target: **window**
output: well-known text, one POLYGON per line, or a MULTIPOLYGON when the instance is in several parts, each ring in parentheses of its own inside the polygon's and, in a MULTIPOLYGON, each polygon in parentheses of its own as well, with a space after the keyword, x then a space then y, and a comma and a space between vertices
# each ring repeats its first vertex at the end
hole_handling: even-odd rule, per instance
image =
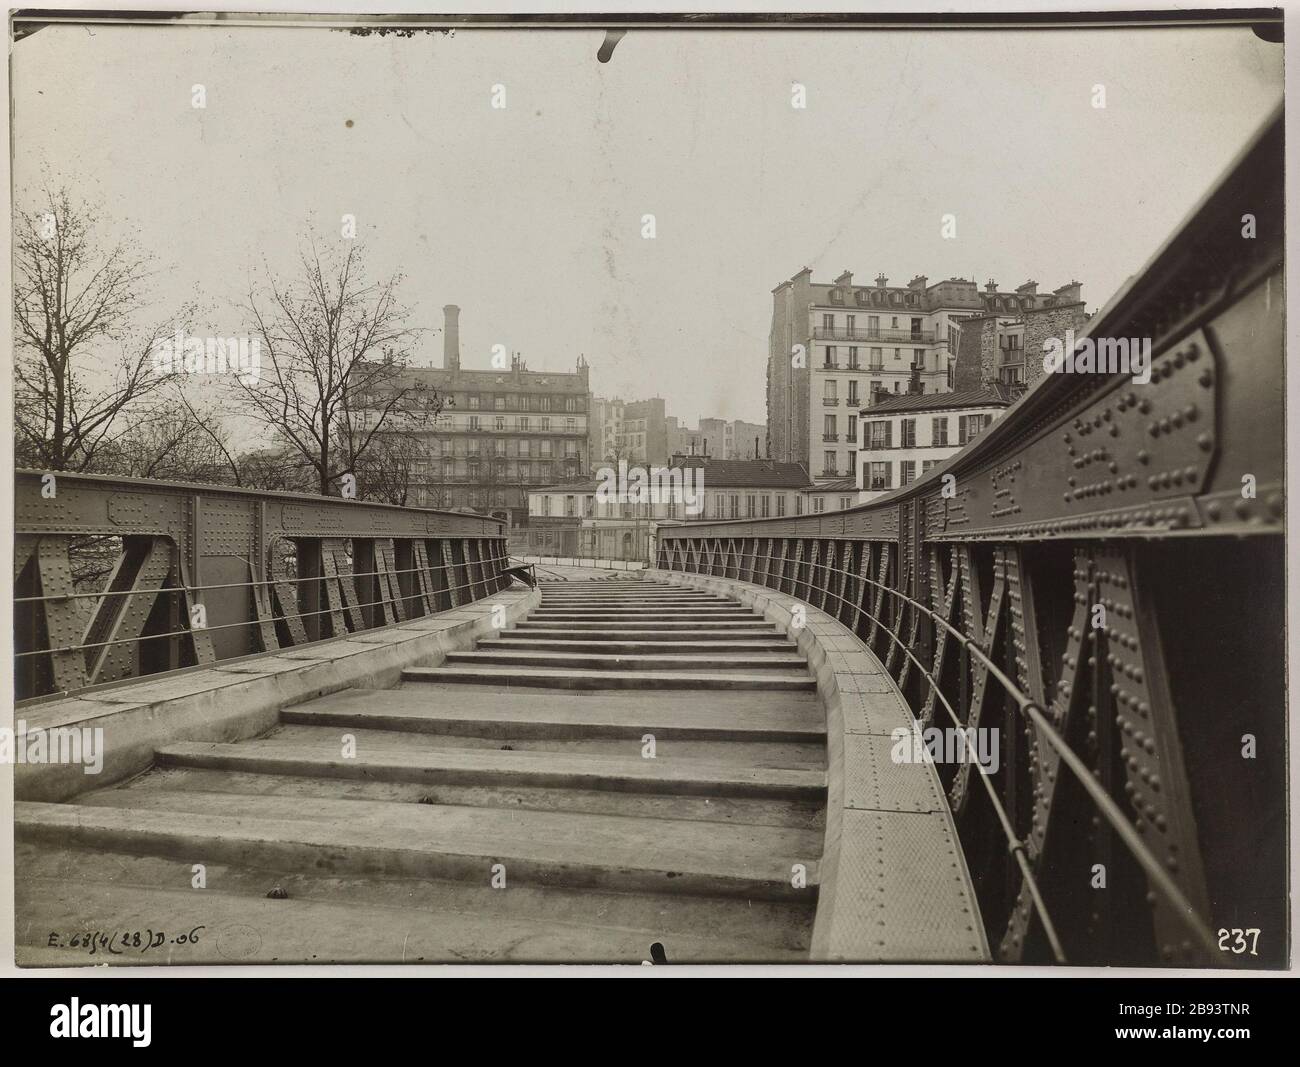
POLYGON ((913 317, 910 322, 911 332, 914 337, 919 336, 922 330, 922 319, 917 317, 913 317))
POLYGON ((851 497, 840 497, 840 510, 847 510, 851 505, 851 497))
POLYGON ((924 474, 938 464, 938 460, 929 459, 921 460, 921 473, 924 474))
POLYGON ((889 490, 890 463, 886 462, 871 462, 869 470, 869 489, 874 490, 889 490))
POLYGON ((813 509, 814 513, 819 513, 824 512, 825 499, 819 496, 814 498, 813 505, 813 509))
POLYGON ((476 431, 480 429, 480 423, 479 416, 475 415, 468 416, 468 429, 472 431, 476 431))
POLYGON ((898 316, 891 316, 891 329, 898 329, 898 316))
POLYGON ((832 441, 837 439, 837 417, 832 414, 824 415, 824 427, 823 434, 824 440, 832 441))
POLYGON ((853 379, 848 381, 848 392, 847 403, 851 406, 855 406, 859 403, 858 388, 858 379, 853 379))
POLYGON ((858 418, 855 414, 848 416, 848 425, 846 437, 846 441, 850 443, 856 443, 857 439, 857 426, 858 418))
POLYGON ((739 494, 730 494, 728 498, 728 514, 730 518, 734 519, 739 517, 739 494))
POLYGON ((539 498, 541 499, 542 509, 541 513, 543 517, 549 517, 551 514, 551 496, 544 494, 539 498))
POLYGON ((868 403, 872 402, 876 393, 882 388, 882 382, 878 380, 872 380, 869 384, 868 398, 867 396, 868 403))
POLYGON ((801 516, 804 512, 804 498, 801 494, 797 494, 795 500, 796 509, 795 514, 801 516))
POLYGON ((757 497, 753 494, 746 494, 746 518, 754 518, 757 514, 757 497))
POLYGON ((979 414, 964 416, 959 416, 959 444, 964 445, 975 439, 986 425, 987 416, 979 414))
POLYGON ((836 471, 836 453, 833 451, 824 451, 824 459, 823 472, 826 474, 834 474, 836 471))
POLYGON ((493 398, 493 406, 495 410, 505 410, 505 396, 497 396, 493 398))
POLYGON ((544 416, 540 418, 540 427, 541 431, 546 432, 550 430, 550 418, 544 416))
POLYGON ((916 420, 913 418, 906 418, 901 420, 901 436, 900 447, 907 448, 911 448, 916 447, 916 420))
POLYGON ((856 453, 850 452, 847 456, 847 468, 846 466, 847 475, 851 477, 856 477, 856 453))
POLYGON ((823 329, 828 331, 833 330, 834 324, 834 315, 831 313, 823 313, 823 329))
POLYGON ((834 368, 837 364, 837 350, 836 346, 828 346, 825 348, 824 361, 824 366, 834 368))
POLYGON ((848 363, 849 369, 858 369, 860 365, 859 362, 859 349, 855 346, 849 347, 849 361, 848 363))
POLYGON ((576 517, 576 498, 572 495, 565 495, 565 517, 576 517))
POLYGON ((1022 364, 1014 364, 1001 367, 999 371, 999 379, 1001 383, 1011 385, 1023 382, 1024 369, 1022 364))
POLYGON ((868 318, 868 332, 872 335, 878 335, 880 327, 879 316, 871 315, 868 318))
POLYGON ((913 349, 913 366, 923 371, 925 368, 925 349, 913 349))
POLYGON ((838 404, 837 385, 837 381, 833 379, 827 379, 824 383, 824 401, 833 404, 838 404))
POLYGON ((528 432, 530 428, 530 421, 528 416, 520 416, 518 420, 518 429, 523 432, 528 432))
POLYGON ((887 420, 868 422, 867 427, 867 447, 872 450, 888 448, 892 447, 892 424, 887 420))
POLYGON ((948 445, 948 416, 936 416, 932 418, 931 443, 935 447, 948 445))
MULTIPOLYGON (((853 339, 854 332, 855 316, 851 314, 846 316, 846 335, 849 339, 853 339)), ((855 351, 851 349, 850 352, 855 351)))
POLYGON ((900 361, 902 349, 897 347, 893 349, 894 355, 893 357, 895 361, 900 361))
POLYGON ((565 433, 575 433, 577 427, 576 418, 571 417, 567 417, 565 421, 565 433))
POLYGON ((505 431, 505 420, 504 416, 496 416, 494 420, 494 429, 498 432, 505 431))
POLYGON ((881 370, 883 367, 883 350, 880 348, 872 348, 870 351, 870 369, 875 370, 881 370))
POLYGON ((761 498, 761 517, 766 518, 770 516, 770 510, 771 498, 769 494, 764 494, 761 498))
POLYGON ((786 513, 786 495, 783 493, 776 495, 776 517, 784 517, 786 513))
POLYGON ((837 304, 843 304, 843 292, 837 289, 838 290, 832 290, 831 295, 831 302, 837 304))
POLYGON ((916 462, 911 460, 900 461, 900 486, 906 486, 915 480, 916 462))

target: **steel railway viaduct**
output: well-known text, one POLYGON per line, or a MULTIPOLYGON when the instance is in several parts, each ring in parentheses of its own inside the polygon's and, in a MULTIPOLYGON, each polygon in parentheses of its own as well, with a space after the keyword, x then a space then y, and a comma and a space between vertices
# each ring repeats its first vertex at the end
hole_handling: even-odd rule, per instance
POLYGON ((1287 957, 1281 117, 1267 127, 1147 266, 1088 324, 1089 337, 1151 337, 1156 355, 1149 385, 1112 375, 1048 375, 970 447, 905 490, 841 513, 749 522, 692 523, 660 533, 655 567, 601 581, 531 584, 513 579, 499 523, 473 516, 232 489, 20 471, 16 486, 16 719, 17 946, 23 964, 299 961, 591 961, 694 960, 1016 961, 1030 963, 1277 966, 1287 957), (908 760, 897 733, 950 727, 999 732, 997 762, 908 760), (62 728, 103 742, 101 773, 41 755, 62 728))

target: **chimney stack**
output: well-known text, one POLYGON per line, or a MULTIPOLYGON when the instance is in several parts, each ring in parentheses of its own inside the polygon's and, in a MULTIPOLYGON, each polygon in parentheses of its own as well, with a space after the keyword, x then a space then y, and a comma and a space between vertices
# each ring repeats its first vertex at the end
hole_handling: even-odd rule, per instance
POLYGON ((444 331, 444 369, 458 371, 460 367, 459 334, 459 314, 460 310, 458 305, 444 305, 445 326, 444 331))

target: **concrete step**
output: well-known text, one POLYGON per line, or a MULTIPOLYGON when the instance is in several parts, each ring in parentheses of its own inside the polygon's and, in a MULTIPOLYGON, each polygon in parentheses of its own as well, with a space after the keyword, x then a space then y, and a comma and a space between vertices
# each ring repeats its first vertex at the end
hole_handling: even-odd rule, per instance
POLYGON ((796 671, 807 666, 804 657, 796 652, 776 651, 705 653, 691 651, 633 654, 480 648, 472 651, 447 653, 445 663, 449 665, 475 665, 494 664, 530 667, 562 667, 614 671, 630 670, 651 671, 714 671, 723 672, 775 670, 796 671))
POLYGON ((367 779, 222 770, 187 766, 159 767, 121 787, 134 792, 218 793, 379 801, 558 812, 787 827, 823 832, 825 811, 820 800, 800 799, 674 795, 620 792, 598 789, 568 789, 483 782, 468 784, 393 782, 367 779))
POLYGON ((704 602, 711 603, 736 603, 729 598, 707 593, 621 593, 605 594, 590 592, 546 592, 543 599, 547 602, 570 602, 599 603, 603 602, 632 603, 683 602, 692 603, 704 602))
POLYGON ((531 621, 560 623, 577 622, 624 622, 725 621, 731 620, 738 622, 753 621, 760 617, 745 609, 737 609, 627 612, 607 611, 573 612, 555 609, 548 610, 539 608, 531 612, 528 617, 531 621))
POLYGON ((578 622, 566 620, 525 619, 515 624, 514 630, 521 631, 545 630, 553 632, 558 628, 567 633, 582 631, 616 632, 621 634, 625 631, 661 634, 683 631, 700 632, 726 630, 727 636, 744 633, 758 633, 769 635, 779 632, 774 625, 756 616, 751 616, 751 621, 729 620, 687 620, 673 621, 651 620, 631 621, 611 620, 578 622))
POLYGON ((479 683, 511 688, 622 689, 738 689, 815 691, 815 680, 805 671, 798 673, 767 672, 720 674, 712 672, 630 670, 614 671, 496 665, 448 665, 439 667, 415 667, 405 669, 402 674, 403 681, 479 683))
POLYGON ((751 652, 762 650, 789 652, 794 646, 779 635, 745 635, 725 638, 715 635, 710 639, 692 641, 689 645, 679 640, 622 640, 613 638, 565 639, 558 637, 537 638, 527 633, 510 631, 501 633, 494 639, 478 641, 479 650, 529 649, 577 652, 634 653, 651 653, 687 649, 702 653, 751 652))
MULTIPOLYGON (((328 759, 340 755, 343 732, 352 735, 356 756, 368 759, 411 756, 456 751, 570 755, 622 759, 642 759, 644 731, 634 738, 620 737, 553 736, 496 738, 471 731, 463 733, 436 733, 384 729, 364 725, 343 730, 333 725, 284 723, 260 737, 243 743, 256 753, 280 754, 307 748, 328 759)), ((687 760, 740 768, 825 769, 824 740, 770 741, 743 737, 715 739, 656 738, 655 754, 658 762, 687 760)), ((417 696, 422 688, 415 684, 408 691, 417 696)), ((424 690, 431 699, 437 695, 426 686, 424 690)))
POLYGON ((465 882, 393 879, 268 870, 244 864, 208 864, 208 888, 199 893, 178 882, 174 858, 18 844, 17 910, 24 918, 17 930, 16 957, 23 966, 80 966, 105 960, 196 965, 295 962, 561 963, 592 962, 639 964, 658 941, 672 963, 743 962, 798 962, 807 958, 813 903, 750 901, 652 893, 613 893, 590 889, 536 888, 507 882, 507 892, 465 882), (166 947, 135 958, 48 944, 50 931, 146 929, 166 916, 169 932, 205 927, 195 944, 166 947), (286 890, 288 899, 265 899, 274 884, 286 890))
POLYGON ((759 643, 776 640, 788 645, 786 637, 767 623, 744 624, 739 626, 704 629, 661 628, 656 626, 585 629, 574 627, 544 627, 539 624, 524 625, 521 621, 514 629, 500 631, 496 637, 503 641, 562 640, 575 640, 579 641, 602 640, 631 642, 650 641, 677 644, 711 641, 759 643))
POLYGON ((329 749, 314 740, 300 743, 266 743, 250 741, 233 744, 188 741, 158 748, 155 759, 159 766, 191 766, 220 770, 426 783, 513 784, 555 788, 598 789, 667 794, 808 799, 825 795, 824 770, 741 766, 721 761, 697 759, 643 759, 638 756, 542 751, 501 751, 497 749, 384 749, 367 752, 359 743, 356 757, 344 758, 337 742, 329 749))
POLYGON ((724 700, 721 693, 702 703, 691 699, 612 693, 597 702, 547 693, 531 695, 526 701, 505 701, 476 687, 437 699, 437 693, 422 684, 394 690, 346 690, 283 710, 280 721, 290 724, 426 733, 431 735, 458 734, 503 740, 605 738, 637 741, 648 732, 658 740, 824 742, 826 726, 815 701, 798 701, 798 694, 746 695, 737 700, 724 700))
POLYGON ((294 802, 287 798, 213 794, 146 795, 110 789, 81 804, 16 803, 15 835, 18 840, 171 857, 317 874, 449 879, 489 886, 494 866, 503 865, 508 885, 705 895, 807 902, 810 892, 790 886, 792 865, 802 862, 808 870, 809 888, 815 886, 821 845, 808 831, 620 817, 315 798, 294 802))

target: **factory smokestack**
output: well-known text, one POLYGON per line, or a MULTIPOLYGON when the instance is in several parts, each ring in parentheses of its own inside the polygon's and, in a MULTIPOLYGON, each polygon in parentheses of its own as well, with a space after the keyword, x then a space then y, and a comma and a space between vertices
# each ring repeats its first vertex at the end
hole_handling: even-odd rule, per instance
POLYGON ((447 305, 443 308, 445 317, 444 338, 444 370, 460 370, 459 334, 459 316, 460 310, 457 305, 447 305))

